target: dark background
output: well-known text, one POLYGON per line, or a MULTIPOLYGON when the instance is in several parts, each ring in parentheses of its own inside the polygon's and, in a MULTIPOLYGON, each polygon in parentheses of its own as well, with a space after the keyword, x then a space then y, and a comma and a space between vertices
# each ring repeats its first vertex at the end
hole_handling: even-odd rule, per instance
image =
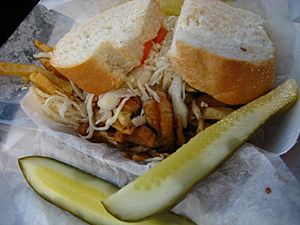
POLYGON ((2 0, 5 2, 1 3, 0 24, 0 48, 16 29, 19 25, 29 13, 32 9, 39 1, 40 0, 17 0, 19 1, 11 0, 2 0))

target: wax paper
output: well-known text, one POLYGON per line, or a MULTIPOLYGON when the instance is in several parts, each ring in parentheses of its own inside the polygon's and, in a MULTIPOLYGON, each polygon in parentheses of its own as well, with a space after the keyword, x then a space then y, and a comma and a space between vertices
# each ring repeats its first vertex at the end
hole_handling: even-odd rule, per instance
MULTIPOLYGON (((179 214, 186 216, 199 224, 213 225, 224 224, 230 225, 247 224, 281 225, 283 224, 296 225, 300 223, 300 187, 298 182, 291 174, 279 157, 272 153, 267 153, 247 143, 214 173, 202 182, 195 186, 185 199, 171 210, 179 214)), ((127 160, 119 161, 115 149, 109 152, 99 151, 99 148, 107 149, 106 145, 98 146, 89 142, 89 148, 84 150, 72 147, 81 143, 79 139, 75 145, 65 145, 64 141, 57 138, 54 132, 49 132, 34 129, 0 126, 0 132, 5 141, 1 146, 0 160, 0 196, 1 200, 0 209, 1 224, 23 225, 74 224, 84 224, 67 213, 58 209, 34 194, 22 176, 17 164, 17 158, 29 155, 36 155, 49 156, 70 164, 109 181, 121 187, 146 171, 145 167, 127 160)), ((146 167, 154 166, 151 164, 146 167)))
MULTIPOLYGON (((41 199, 34 194, 23 178, 17 164, 17 158, 27 155, 44 155, 53 157, 73 165, 109 181, 121 187, 136 177, 147 171, 155 162, 147 164, 139 164, 121 157, 117 149, 109 147, 105 144, 93 144, 76 136, 74 132, 47 118, 30 92, 26 89, 18 78, 0 78, 0 122, 8 125, 0 126, 1 147, 0 156, 0 224, 37 224, 41 225, 54 224, 83 224, 79 220, 41 199), (19 107, 20 98, 24 113, 19 107), (35 123, 30 123, 29 117, 35 123)), ((299 184, 277 155, 288 151, 295 143, 299 135, 300 121, 299 117, 300 109, 298 102, 292 110, 268 123, 253 136, 251 142, 269 151, 267 152, 249 144, 244 146, 218 170, 201 183, 194 187, 191 193, 178 205, 172 210, 188 217, 199 224, 276 224, 299 224, 300 206, 299 184), (271 188, 271 193, 266 193, 266 188, 271 188)), ((32 39, 39 38, 52 45, 66 32, 74 26, 85 21, 104 6, 109 7, 122 1, 52 0, 41 2, 26 19, 10 40, 0 50, 0 60, 5 60, 26 63, 38 63, 30 56, 36 51, 31 44, 32 39)), ((296 33, 291 20, 296 21, 299 16, 299 12, 293 8, 287 14, 288 6, 293 5, 293 1, 269 0, 254 0, 250 1, 238 1, 232 4, 239 7, 243 6, 261 15, 266 19, 270 35, 277 48, 282 50, 277 52, 279 70, 277 83, 300 72, 299 64, 293 62, 300 60, 299 29, 296 33)))

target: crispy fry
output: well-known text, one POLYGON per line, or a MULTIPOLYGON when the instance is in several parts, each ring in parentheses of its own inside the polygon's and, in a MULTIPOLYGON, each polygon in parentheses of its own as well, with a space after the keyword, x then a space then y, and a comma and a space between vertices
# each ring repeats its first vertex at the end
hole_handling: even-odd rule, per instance
POLYGON ((54 48, 49 46, 41 41, 37 39, 36 38, 33 42, 36 48, 37 48, 42 52, 49 52, 54 50, 54 48))
POLYGON ((128 141, 139 146, 147 147, 151 148, 155 147, 156 141, 156 137, 155 135, 147 126, 143 125, 135 129, 134 133, 127 138, 128 141))
POLYGON ((116 121, 113 125, 112 123, 112 127, 119 131, 120 132, 124 134, 129 135, 133 134, 133 131, 134 133, 136 127, 131 124, 131 123, 125 126, 123 125, 118 121, 116 121))
POLYGON ((106 142, 106 143, 115 147, 123 147, 123 145, 126 139, 126 135, 123 134, 117 131, 113 133, 114 132, 102 131, 94 131, 93 136, 91 139, 91 141, 96 142, 106 142))
POLYGON ((209 106, 207 107, 219 107, 228 106, 227 104, 219 101, 215 99, 212 96, 205 94, 198 96, 196 100, 197 105, 200 107, 201 107, 201 102, 205 103, 209 106))
POLYGON ((19 64, 7 62, 0 62, 0 75, 4 75, 23 76, 29 76, 31 73, 36 72, 45 73, 49 73, 49 72, 41 67, 38 66, 33 64, 19 64))
POLYGON ((121 124, 121 125, 125 127, 129 125, 130 125, 131 121, 131 113, 129 113, 125 111, 122 110, 119 114, 117 119, 121 124))
MULTIPOLYGON (((47 58, 39 58, 40 63, 44 66, 45 69, 49 71, 54 73, 56 75, 65 80, 67 80, 67 78, 65 77, 56 69, 50 64, 50 60, 47 58)), ((37 48, 42 52, 50 52, 54 50, 54 48, 48 45, 37 39, 36 38, 33 42, 36 48, 37 48)))
POLYGON ((125 141, 127 137, 128 136, 124 134, 121 132, 117 131, 113 133, 113 136, 114 140, 118 142, 118 143, 122 143, 122 145, 125 141))
POLYGON ((22 76, 21 79, 22 79, 24 83, 26 83, 30 82, 30 78, 27 76, 22 76))
POLYGON ((177 146, 181 146, 186 142, 183 132, 183 128, 182 121, 180 117, 176 116, 175 120, 176 136, 177 137, 176 142, 177 146))
POLYGON ((139 97, 131 97, 125 104, 122 109, 122 111, 123 111, 134 114, 135 113, 141 108, 141 102, 139 97))
POLYGON ((54 84, 49 80, 38 72, 32 72, 29 77, 31 81, 35 86, 39 88, 44 92, 50 95, 54 95, 57 94, 57 91, 64 92, 58 86, 54 84))
POLYGON ((61 89, 65 91, 63 92, 70 96, 72 96, 73 90, 69 82, 64 80, 60 78, 54 74, 46 70, 44 71, 47 71, 47 73, 40 73, 44 76, 54 84, 61 88, 61 89))
POLYGON ((62 74, 50 64, 50 60, 45 58, 40 58, 38 59, 41 64, 42 64, 45 69, 53 73, 57 76, 61 78, 62 79, 67 81, 67 78, 62 75, 64 74, 62 74))
MULTIPOLYGON (((136 127, 131 123, 131 113, 127 112, 122 109, 122 110, 119 114, 117 119, 113 125, 112 123, 112 127, 119 131, 120 132, 127 135, 131 135, 134 131, 136 127)), ((98 108, 98 105, 97 106, 98 108)))
POLYGON ((80 135, 85 136, 87 135, 87 130, 89 126, 89 124, 87 123, 81 123, 78 129, 79 130, 77 130, 80 135))
POLYGON ((196 122, 198 122, 197 125, 197 133, 201 132, 202 131, 206 128, 206 124, 204 119, 202 118, 198 118, 200 119, 196 122))
POLYGON ((144 161, 152 156, 150 156, 150 155, 144 152, 140 153, 133 153, 131 156, 131 160, 133 160, 139 162, 144 161))
MULTIPOLYGON (((118 131, 114 132, 104 131, 94 131, 93 136, 91 139, 93 142, 99 142, 103 141, 111 145, 118 147, 122 147, 124 142, 125 142, 127 136, 118 131)), ((87 123, 81 123, 78 129, 78 133, 84 136, 87 135, 87 130, 89 126, 89 124, 87 123)))
POLYGON ((144 161, 150 158, 157 157, 161 157, 165 158, 169 156, 171 154, 167 153, 158 153, 157 151, 153 150, 149 150, 146 152, 136 152, 135 149, 130 148, 129 151, 123 152, 124 157, 138 162, 144 161))
POLYGON ((63 92, 69 95, 72 95, 72 88, 69 82, 66 81, 58 77, 54 74, 41 67, 34 64, 20 64, 5 62, 0 62, 0 75, 8 75, 25 76, 29 76, 32 72, 37 72, 45 77, 50 81, 61 89, 65 91, 63 92))
POLYGON ((140 146, 134 146, 129 149, 129 150, 136 153, 146 152, 151 148, 140 146))
POLYGON ((204 119, 213 120, 219 120, 221 119, 232 112, 233 110, 233 109, 225 107, 208 107, 203 109, 203 117, 204 119))
POLYGON ((167 153, 161 153, 157 152, 157 150, 152 149, 148 151, 148 154, 152 157, 159 157, 163 156, 165 158, 169 156, 171 154, 167 153))
POLYGON ((172 150, 174 143, 174 133, 173 126, 174 122, 173 111, 173 107, 170 101, 169 101, 167 93, 164 91, 158 91, 157 93, 159 94, 160 100, 159 105, 158 103, 160 115, 160 134, 162 139, 163 147, 167 148, 171 150, 172 150))
POLYGON ((143 104, 144 113, 148 124, 149 124, 149 126, 153 128, 159 133, 160 133, 160 115, 159 108, 157 102, 153 99, 152 99, 145 101, 143 104))

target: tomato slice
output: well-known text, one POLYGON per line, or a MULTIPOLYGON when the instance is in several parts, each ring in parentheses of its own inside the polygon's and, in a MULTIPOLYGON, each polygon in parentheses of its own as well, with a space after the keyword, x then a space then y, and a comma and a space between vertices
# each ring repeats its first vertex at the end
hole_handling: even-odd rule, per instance
POLYGON ((156 43, 161 44, 165 38, 167 34, 167 32, 168 32, 165 28, 161 27, 158 33, 158 34, 154 40, 153 38, 153 42, 156 43))
POLYGON ((143 56, 141 60, 141 65, 143 65, 145 61, 148 57, 150 52, 154 42, 155 43, 161 44, 165 38, 168 31, 165 28, 161 27, 157 35, 153 40, 147 41, 144 45, 144 49, 143 56))
POLYGON ((153 44, 152 40, 148 41, 144 44, 144 49, 143 56, 141 60, 141 64, 143 65, 145 61, 148 57, 150 52, 153 45, 153 44))

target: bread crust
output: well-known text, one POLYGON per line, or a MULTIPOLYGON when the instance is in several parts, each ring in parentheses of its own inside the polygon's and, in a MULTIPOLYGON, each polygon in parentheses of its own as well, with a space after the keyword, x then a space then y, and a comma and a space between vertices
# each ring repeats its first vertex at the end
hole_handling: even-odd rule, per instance
POLYGON ((205 92, 220 101, 229 104, 237 105, 240 104, 245 104, 263 94, 272 88, 275 78, 275 59, 274 57, 268 60, 254 63, 246 61, 231 59, 218 55, 204 49, 199 48, 195 48, 179 40, 176 40, 176 53, 169 56, 172 64, 176 72, 192 87, 202 92, 205 92))
POLYGON ((124 79, 122 79, 125 75, 120 71, 112 70, 110 66, 107 65, 103 60, 101 56, 93 55, 95 56, 91 57, 86 61, 81 64, 76 65, 71 67, 56 67, 57 70, 74 83, 80 88, 90 93, 97 94, 101 94, 110 90, 115 89, 119 87, 125 83, 124 79))
MULTIPOLYGON (((136 0, 137 4, 130 4, 136 7, 131 9, 137 14, 135 24, 140 20, 139 24, 142 24, 133 38, 122 45, 114 40, 108 41, 95 42, 92 52, 78 62, 74 62, 73 64, 64 63, 62 55, 66 54, 65 44, 70 42, 79 43, 81 39, 78 40, 78 37, 72 33, 68 37, 67 35, 59 41, 54 51, 54 55, 50 61, 51 65, 80 88, 85 91, 95 94, 101 94, 110 90, 118 88, 124 84, 127 74, 133 69, 141 65, 141 60, 143 56, 144 47, 144 43, 156 37, 158 32, 162 25, 165 16, 161 10, 156 0, 144 0, 144 1, 136 0), (144 14, 137 13, 139 10, 145 10, 144 14), (69 40, 73 38, 74 40, 69 40)), ((97 16, 82 27, 90 27, 94 24, 93 20, 101 22, 104 14, 108 17, 114 14, 108 10, 97 16)), ((76 31, 73 33, 82 33, 83 28, 76 31)), ((127 5, 131 2, 123 3, 123 7, 126 3, 127 5)), ((119 29, 118 26, 115 25, 115 29, 119 29)), ((129 10, 127 13, 131 13, 129 10)), ((122 5, 116 6, 121 7, 122 5)))

